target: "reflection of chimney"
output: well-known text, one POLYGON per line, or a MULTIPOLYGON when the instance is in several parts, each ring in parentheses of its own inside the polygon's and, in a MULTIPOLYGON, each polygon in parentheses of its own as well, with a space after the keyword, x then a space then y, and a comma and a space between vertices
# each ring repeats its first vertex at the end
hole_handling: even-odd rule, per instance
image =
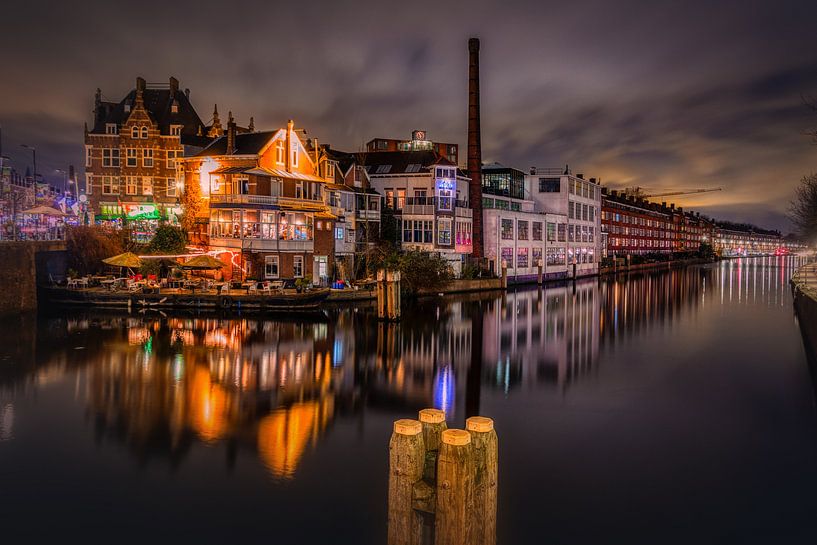
POLYGON ((480 41, 476 38, 471 38, 468 43, 469 55, 469 87, 468 92, 469 96, 468 113, 468 152, 467 157, 470 180, 470 202, 473 212, 472 255, 477 258, 482 258, 483 252, 481 171, 481 140, 480 117, 479 78, 479 57, 480 41))

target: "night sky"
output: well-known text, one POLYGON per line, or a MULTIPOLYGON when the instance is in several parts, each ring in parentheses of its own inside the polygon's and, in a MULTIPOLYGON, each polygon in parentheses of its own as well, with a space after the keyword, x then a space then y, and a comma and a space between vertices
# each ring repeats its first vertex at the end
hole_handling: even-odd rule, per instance
POLYGON ((461 162, 465 162, 468 36, 481 37, 483 158, 526 170, 531 166, 565 166, 615 187, 637 185, 651 189, 723 186, 724 191, 675 200, 679 205, 721 218, 790 230, 784 214, 798 179, 816 169, 817 149, 802 132, 817 125, 817 116, 803 106, 801 95, 817 94, 817 2, 609 2, 422 2, 357 1, 249 2, 117 2, 18 2, 4 6, 0 45, 0 122, 3 132, 3 150, 23 172, 31 156, 20 144, 37 146, 39 172, 58 181, 56 170, 72 162, 82 172, 83 122, 90 122, 94 90, 100 86, 105 99, 119 101, 141 75, 149 82, 165 82, 172 75, 191 91, 191 100, 206 123, 216 102, 224 120, 229 109, 243 126, 252 114, 258 129, 278 128, 290 118, 324 143, 352 152, 372 137, 408 137, 412 129, 426 129, 430 139, 461 143, 461 162))

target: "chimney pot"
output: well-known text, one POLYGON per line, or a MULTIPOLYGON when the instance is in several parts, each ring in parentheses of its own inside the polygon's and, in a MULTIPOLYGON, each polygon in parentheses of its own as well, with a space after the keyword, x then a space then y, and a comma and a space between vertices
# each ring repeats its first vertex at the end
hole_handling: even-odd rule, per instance
POLYGON ((579 173, 578 175, 577 173, 577 177, 580 179, 584 180, 584 175, 583 173, 579 173))
POLYGON ((190 94, 190 90, 189 88, 185 88, 184 93, 187 99, 189 100, 190 94))
POLYGON ((171 94, 175 94, 179 89, 179 82, 176 78, 171 76, 169 80, 169 83, 171 94))
POLYGON ((144 91, 146 87, 146 83, 145 79, 141 77, 137 77, 136 80, 136 89, 137 93, 140 93, 144 91))

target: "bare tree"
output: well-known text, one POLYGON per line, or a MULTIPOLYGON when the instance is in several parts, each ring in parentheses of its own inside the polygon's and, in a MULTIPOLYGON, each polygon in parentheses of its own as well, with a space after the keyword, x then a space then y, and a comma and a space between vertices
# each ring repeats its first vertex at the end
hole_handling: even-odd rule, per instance
MULTIPOLYGON (((801 95, 801 99, 804 106, 810 110, 815 114, 817 114, 817 97, 810 95, 801 95)), ((803 134, 807 136, 811 139, 813 143, 817 144, 817 128, 812 128, 805 130, 803 134)))
POLYGON ((813 239, 817 234, 817 174, 813 173, 802 178, 799 185, 795 190, 795 197, 790 203, 788 216, 797 229, 800 235, 805 239, 813 239))

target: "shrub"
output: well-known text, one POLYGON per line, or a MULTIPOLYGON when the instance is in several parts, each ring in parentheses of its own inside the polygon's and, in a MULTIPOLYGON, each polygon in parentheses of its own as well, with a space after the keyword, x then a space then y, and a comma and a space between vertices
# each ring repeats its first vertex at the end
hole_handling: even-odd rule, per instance
POLYGON ((397 269, 401 272, 401 284, 403 291, 410 295, 415 295, 422 289, 437 290, 445 286, 453 277, 453 272, 447 261, 438 254, 413 250, 405 253, 400 257, 397 269))
POLYGON ((158 227, 155 234, 148 245, 147 252, 154 254, 179 254, 185 251, 187 240, 186 232, 182 228, 166 224, 158 227))
POLYGON ((93 274, 103 271, 106 266, 102 260, 126 251, 123 242, 121 232, 108 228, 97 226, 79 226, 68 228, 66 232, 66 242, 68 267, 80 275, 93 274))

